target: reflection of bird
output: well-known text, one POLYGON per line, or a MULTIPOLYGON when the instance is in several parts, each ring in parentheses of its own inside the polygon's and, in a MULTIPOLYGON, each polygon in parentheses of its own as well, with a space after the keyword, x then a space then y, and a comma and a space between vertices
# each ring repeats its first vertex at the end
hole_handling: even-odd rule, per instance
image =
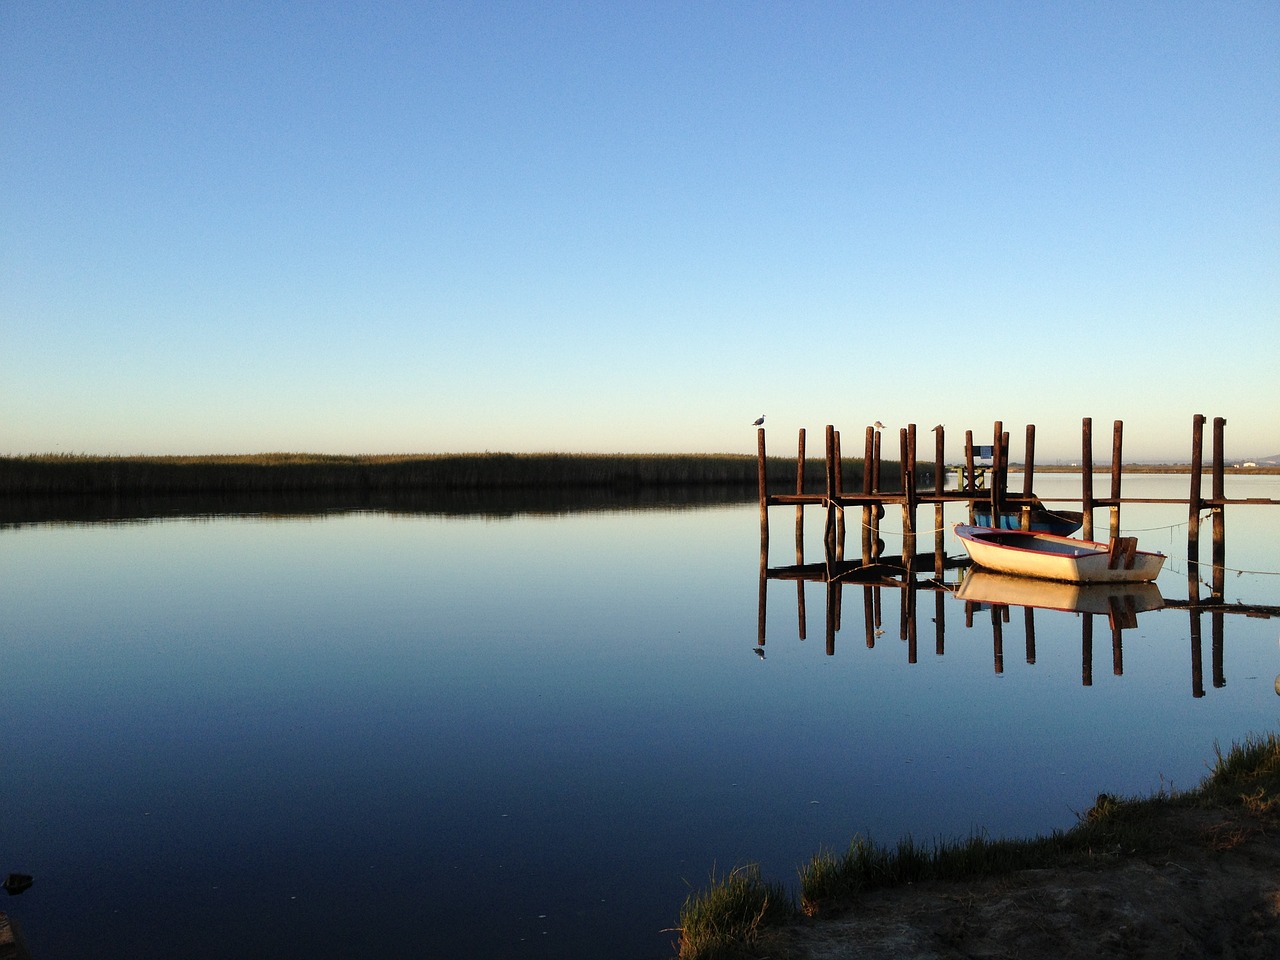
POLYGON ((762 647, 758 647, 753 650, 761 660, 765 660, 765 652, 762 647))
POLYGON ((873 425, 876 430, 885 430, 885 425, 881 421, 877 420, 873 425))
POLYGON ((761 426, 765 419, 765 415, 761 415, 752 425, 757 426, 761 426))

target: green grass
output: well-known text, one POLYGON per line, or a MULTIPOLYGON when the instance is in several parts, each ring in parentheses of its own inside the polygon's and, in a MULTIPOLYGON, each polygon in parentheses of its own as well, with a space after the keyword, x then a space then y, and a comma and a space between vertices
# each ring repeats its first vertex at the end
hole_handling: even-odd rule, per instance
POLYGON ((713 870, 709 886, 705 891, 691 893, 680 911, 680 957, 702 960, 729 960, 743 955, 763 929, 792 918, 795 913, 794 903, 783 886, 762 881, 758 865, 751 864, 735 868, 721 877, 713 870))
POLYGON ((962 880, 1028 869, 1042 869, 1131 855, 1151 854, 1168 848, 1170 839, 1166 820, 1158 815, 1177 805, 1240 809, 1254 815, 1280 814, 1280 735, 1251 736, 1224 753, 1215 745, 1216 763, 1197 789, 1182 793, 1161 792, 1146 798, 1118 798, 1103 793, 1072 829, 1032 838, 992 840, 984 836, 921 844, 909 837, 890 848, 858 836, 842 854, 823 850, 799 868, 800 900, 798 905, 778 888, 765 884, 755 867, 712 880, 711 888, 688 897, 680 915, 680 960, 708 960, 754 956, 752 948, 769 924, 785 922, 800 910, 811 917, 847 905, 868 891, 933 880, 962 880), (749 890, 758 904, 767 890, 769 910, 753 912, 741 906, 749 890))
MULTIPOLYGON (((584 487, 731 486, 754 488, 757 484, 757 458, 753 455, 713 454, 668 455, 511 453, 349 456, 296 453, 274 453, 257 455, 133 457, 62 455, 0 456, 0 496, 63 496, 276 493, 354 490, 388 492, 434 490, 584 487)), ((772 457, 765 462, 771 492, 795 489, 795 459, 772 457)), ((842 464, 845 488, 854 489, 861 485, 862 461, 846 459, 842 464)), ((805 464, 808 489, 817 491, 824 482, 823 463, 812 459, 805 464)), ((887 488, 900 475, 896 464, 882 464, 882 482, 887 488)))

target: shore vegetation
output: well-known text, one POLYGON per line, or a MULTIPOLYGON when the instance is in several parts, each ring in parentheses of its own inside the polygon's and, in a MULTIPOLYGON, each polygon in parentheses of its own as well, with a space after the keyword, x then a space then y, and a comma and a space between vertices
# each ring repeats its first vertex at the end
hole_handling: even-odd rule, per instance
MULTIPOLYGON (((486 453, 449 454, 332 455, 297 453, 191 456, 105 456, 50 454, 0 457, 0 494, 7 496, 292 493, 315 491, 367 491, 494 490, 518 488, 708 486, 756 488, 759 467, 755 455, 715 454, 618 454, 486 453)), ((766 460, 767 479, 772 488, 794 489, 795 459, 771 457, 766 460)), ((862 460, 846 458, 841 465, 846 488, 862 483, 862 460)), ((806 485, 815 491, 824 481, 824 463, 811 459, 806 462, 806 485)), ((883 485, 897 482, 900 472, 896 463, 881 465, 883 485)))
MULTIPOLYGON (((1168 813, 1195 808, 1221 810, 1274 827, 1280 819, 1280 735, 1268 734, 1250 737, 1225 752, 1215 747, 1216 762, 1198 788, 1184 792, 1162 791, 1146 798, 1121 798, 1102 793, 1071 829, 1033 838, 992 840, 980 835, 963 840, 920 843, 908 837, 890 848, 858 836, 844 852, 821 851, 799 869, 799 900, 761 878, 758 866, 750 865, 713 879, 710 887, 690 894, 679 913, 679 960, 722 960, 758 956, 757 947, 771 930, 803 915, 819 918, 845 911, 870 892, 932 881, 963 881, 1026 870, 1049 870, 1160 854, 1171 842, 1168 813)), ((1255 825, 1234 827, 1243 833, 1259 831, 1255 825)))

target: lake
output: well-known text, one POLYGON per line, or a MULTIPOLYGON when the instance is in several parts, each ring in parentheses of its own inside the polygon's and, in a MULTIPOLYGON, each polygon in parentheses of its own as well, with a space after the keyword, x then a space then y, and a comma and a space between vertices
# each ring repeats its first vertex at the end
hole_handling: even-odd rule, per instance
MULTIPOLYGON (((973 610, 948 595, 916 594, 916 643, 908 644, 899 588, 844 586, 840 628, 827 645, 824 583, 803 586, 808 629, 800 639, 796 583, 769 581, 765 646, 757 653, 760 555, 756 504, 501 515, 372 512, 166 518, 152 521, 14 524, 0 530, 0 672, 4 681, 0 870, 34 874, 34 887, 6 903, 38 960, 151 956, 597 958, 671 957, 679 905, 715 871, 758 861, 766 877, 794 882, 796 866, 824 847, 842 850, 858 832, 880 840, 1022 835, 1069 827, 1100 791, 1130 795, 1196 785, 1221 744, 1280 727, 1280 620, 1230 613, 1218 618, 1170 607, 1137 614, 1135 624, 1113 635, 1106 617, 1035 609, 1032 652, 1021 607, 973 610)), ((1280 507, 1242 506, 1227 509, 1227 601, 1280 605, 1280 507)), ((1185 507, 1125 505, 1121 531, 1170 556, 1157 585, 1169 601, 1188 599, 1185 507)), ((794 563, 794 509, 773 508, 769 565, 794 563)), ((1126 479, 1125 496, 1185 496, 1186 476, 1126 479)), ((1227 496, 1280 498, 1280 477, 1228 477, 1227 496)), ((1041 497, 1076 494, 1078 477, 1037 478, 1041 497)), ((821 516, 808 511, 807 556, 820 560, 821 516)), ((890 510, 882 531, 888 555, 901 550, 890 510)), ((850 556, 859 552, 855 511, 850 513, 850 556)), ((920 508, 919 528, 932 528, 933 507, 920 508)))

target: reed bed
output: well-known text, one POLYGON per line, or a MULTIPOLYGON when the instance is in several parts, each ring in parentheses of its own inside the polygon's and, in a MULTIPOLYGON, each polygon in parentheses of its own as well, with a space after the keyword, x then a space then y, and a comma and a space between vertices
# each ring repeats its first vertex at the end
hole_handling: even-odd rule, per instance
MULTIPOLYGON (((757 484, 757 458, 749 455, 529 454, 501 453, 355 456, 290 453, 213 456, 133 456, 37 455, 0 457, 0 496, 223 495, 257 493, 284 494, 323 491, 397 492, 572 487, 587 488, 689 487, 704 486, 754 488, 757 484)), ((765 469, 771 489, 794 489, 796 467, 794 459, 768 458, 765 469)), ((817 491, 825 482, 822 461, 806 462, 806 488, 817 491)), ((846 488, 861 484, 862 461, 848 459, 841 464, 846 488)), ((881 466, 885 482, 899 475, 895 463, 881 466)))

